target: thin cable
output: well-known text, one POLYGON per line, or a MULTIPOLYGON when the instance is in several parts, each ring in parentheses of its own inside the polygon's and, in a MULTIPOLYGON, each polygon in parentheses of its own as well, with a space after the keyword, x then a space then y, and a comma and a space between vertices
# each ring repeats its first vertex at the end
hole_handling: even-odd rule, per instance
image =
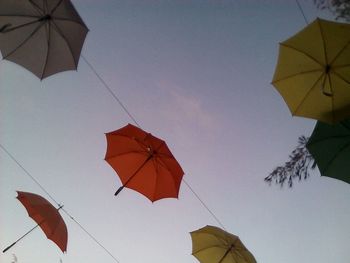
POLYGON ((20 164, 12 154, 8 151, 7 150, 1 143, 0 146, 7 155, 25 172, 26 176, 27 175, 39 186, 41 190, 45 192, 54 203, 58 206, 60 205, 49 193, 32 175, 20 164))
POLYGON ((127 109, 121 101, 108 85, 103 79, 100 75, 95 69, 92 65, 93 64, 89 63, 87 59, 81 54, 81 57, 90 68, 97 77, 101 82, 103 85, 109 92, 112 96, 119 104, 127 114, 138 127, 141 128, 141 127, 133 116, 127 109))
POLYGON ((79 222, 64 209, 62 207, 62 210, 66 215, 70 217, 70 219, 76 223, 88 236, 92 239, 107 253, 117 262, 120 263, 118 259, 114 257, 108 249, 104 246, 92 235, 82 226, 79 222))
POLYGON ((221 227, 225 230, 227 229, 224 226, 216 216, 209 208, 199 196, 187 182, 183 179, 183 181, 190 190, 196 197, 206 209, 213 217, 221 227))
POLYGON ((298 0, 295 0, 298 6, 299 10, 300 10, 303 17, 306 23, 306 24, 310 24, 309 23, 303 10, 298 0))
POLYGON ((91 234, 74 218, 71 215, 68 211, 64 209, 42 185, 25 169, 9 151, 1 144, 0 145, 0 146, 7 155, 24 171, 26 175, 28 175, 50 198, 53 202, 57 204, 64 213, 69 216, 69 218, 77 224, 90 238, 94 241, 106 252, 118 263, 120 263, 112 253, 105 247, 91 234))
MULTIPOLYGON (((110 88, 103 79, 97 72, 90 62, 82 55, 81 56, 86 63, 98 78, 102 83, 104 86, 123 109, 136 125, 140 128, 141 128, 137 121, 136 120, 131 114, 121 101, 116 95, 110 88)), ((222 223, 220 221, 217 217, 209 208, 203 201, 199 196, 187 182, 183 179, 184 182, 195 196, 205 208, 213 217, 221 227, 225 230, 226 230, 222 223)))

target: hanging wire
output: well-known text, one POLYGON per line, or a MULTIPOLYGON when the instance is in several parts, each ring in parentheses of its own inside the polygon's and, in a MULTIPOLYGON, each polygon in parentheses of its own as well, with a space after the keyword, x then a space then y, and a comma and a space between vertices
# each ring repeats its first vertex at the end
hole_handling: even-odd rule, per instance
MULTIPOLYGON (((94 73, 104 86, 123 109, 126 113, 139 128, 141 128, 137 121, 136 120, 131 114, 124 104, 121 101, 111 89, 101 76, 95 69, 82 54, 81 56, 86 63, 94 73)), ((200 202, 208 212, 212 215, 215 220, 220 226, 226 230, 225 228, 218 218, 209 208, 199 196, 193 189, 185 180, 186 179, 182 179, 187 186, 190 190, 200 202)))
POLYGON ((101 82, 103 85, 112 96, 118 103, 131 119, 140 129, 141 127, 133 116, 128 110, 125 106, 104 80, 88 60, 81 54, 81 57, 90 68, 97 77, 101 82))
POLYGON ((190 190, 196 197, 206 209, 213 217, 221 227, 225 230, 227 229, 224 226, 217 217, 209 208, 204 202, 193 189, 184 179, 183 180, 186 185, 190 190))
POLYGON ((307 25, 308 23, 309 25, 309 23, 303 10, 298 0, 295 0, 298 7, 307 25))
POLYGON ((0 146, 5 153, 22 169, 25 173, 27 175, 38 185, 41 190, 45 192, 54 203, 58 206, 60 206, 60 205, 46 189, 28 172, 16 159, 1 143, 0 146))
POLYGON ((56 200, 39 182, 35 177, 31 175, 28 170, 26 170, 12 154, 0 143, 0 148, 18 165, 25 173, 28 176, 41 188, 57 206, 59 206, 62 211, 73 221, 96 243, 112 257, 115 262, 120 263, 113 254, 94 237, 91 233, 87 231, 85 227, 84 227, 66 210, 62 207, 60 203, 56 201, 56 200))
POLYGON ((72 216, 64 208, 60 209, 68 216, 70 217, 70 219, 74 221, 88 236, 92 239, 107 253, 117 262, 120 263, 118 259, 115 258, 113 254, 111 254, 111 252, 91 234, 72 216))

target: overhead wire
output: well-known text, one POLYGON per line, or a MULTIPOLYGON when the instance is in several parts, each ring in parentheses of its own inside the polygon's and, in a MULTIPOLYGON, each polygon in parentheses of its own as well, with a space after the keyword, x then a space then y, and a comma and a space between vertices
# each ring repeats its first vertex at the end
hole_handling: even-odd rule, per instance
POLYGON ((104 245, 100 242, 84 227, 65 209, 61 206, 61 205, 44 187, 28 170, 24 168, 24 166, 6 149, 0 142, 0 148, 21 168, 23 172, 33 180, 39 187, 42 191, 46 193, 49 198, 58 206, 62 208, 60 209, 74 222, 95 242, 97 244, 106 252, 112 257, 115 262, 120 263, 120 262, 104 245))
POLYGON ((307 23, 305 24, 309 24, 308 19, 307 19, 302 7, 299 1, 297 0, 295 0, 296 3, 303 17, 305 22, 307 23))

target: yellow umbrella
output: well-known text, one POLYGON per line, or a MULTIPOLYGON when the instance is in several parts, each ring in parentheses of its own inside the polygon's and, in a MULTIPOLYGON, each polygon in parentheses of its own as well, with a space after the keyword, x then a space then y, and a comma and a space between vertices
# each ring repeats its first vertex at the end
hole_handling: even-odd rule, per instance
POLYGON ((280 44, 279 55, 277 64, 272 83, 276 88, 284 99, 290 110, 293 115, 315 119, 329 123, 335 123, 350 117, 350 24, 333 22, 320 19, 314 21, 298 33, 280 44))
POLYGON ((207 226, 202 228, 195 231, 191 232, 192 244, 192 255, 196 257, 201 263, 256 263, 254 256, 250 253, 242 243, 239 238, 239 237, 229 233, 217 227, 211 226, 207 226))

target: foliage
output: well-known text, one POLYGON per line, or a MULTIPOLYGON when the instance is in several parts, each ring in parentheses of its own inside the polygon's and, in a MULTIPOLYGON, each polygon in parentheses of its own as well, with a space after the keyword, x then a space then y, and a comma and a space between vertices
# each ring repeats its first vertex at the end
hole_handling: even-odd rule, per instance
POLYGON ((336 16, 336 19, 343 19, 350 22, 350 0, 313 0, 313 1, 317 8, 323 10, 327 9, 331 12, 336 16))
POLYGON ((289 160, 283 166, 279 166, 274 169, 264 180, 270 184, 274 182, 282 187, 287 181, 289 187, 293 187, 293 181, 297 178, 300 182, 303 178, 304 180, 308 178, 310 174, 310 170, 314 169, 317 166, 312 156, 306 148, 306 144, 309 139, 304 136, 300 136, 298 139, 298 145, 292 152, 289 156, 289 160))

